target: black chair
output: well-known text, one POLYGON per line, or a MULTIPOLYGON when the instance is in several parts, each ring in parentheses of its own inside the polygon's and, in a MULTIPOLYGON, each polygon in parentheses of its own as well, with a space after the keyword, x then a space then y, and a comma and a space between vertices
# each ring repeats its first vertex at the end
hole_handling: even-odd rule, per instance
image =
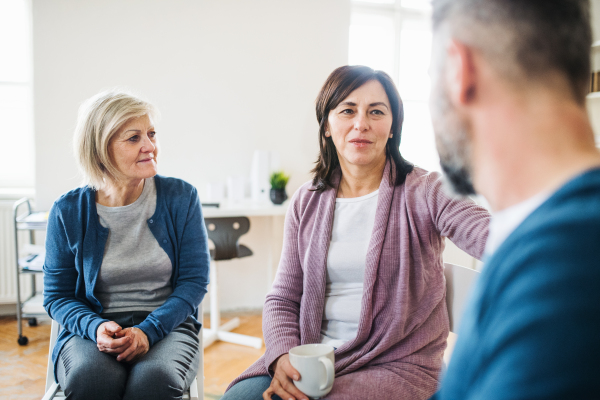
POLYGON ((210 329, 203 329, 204 348, 218 340, 244 345, 260 349, 263 343, 261 338, 232 333, 230 331, 238 327, 240 323, 239 318, 236 317, 221 326, 218 287, 218 267, 221 261, 230 260, 249 256, 253 254, 249 248, 239 243, 239 238, 250 230, 250 220, 245 217, 221 217, 219 218, 205 218, 208 236, 215 246, 210 252, 212 260, 210 270, 210 329))

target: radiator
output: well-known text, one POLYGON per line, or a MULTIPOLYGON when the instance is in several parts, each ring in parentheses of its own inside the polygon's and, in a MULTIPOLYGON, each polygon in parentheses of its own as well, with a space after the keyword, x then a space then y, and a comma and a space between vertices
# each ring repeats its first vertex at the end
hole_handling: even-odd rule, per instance
MULTIPOLYGON (((16 267, 13 211, 12 207, 15 202, 14 200, 0 200, 0 304, 15 303, 17 298, 15 281, 16 277, 16 267)), ((27 298, 31 291, 30 277, 21 275, 21 292, 22 300, 27 298)), ((19 231, 19 244, 28 243, 28 231, 19 231)), ((21 206, 20 213, 26 212, 26 206, 21 206)))

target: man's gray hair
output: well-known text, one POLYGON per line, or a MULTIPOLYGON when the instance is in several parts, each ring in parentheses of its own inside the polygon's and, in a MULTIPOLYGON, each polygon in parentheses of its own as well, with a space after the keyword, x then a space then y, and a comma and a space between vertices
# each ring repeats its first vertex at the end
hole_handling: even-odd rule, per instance
POLYGON ((434 40, 444 42, 452 37, 478 50, 496 69, 504 77, 518 84, 527 81, 543 82, 557 74, 565 78, 577 102, 582 105, 589 90, 591 39, 589 0, 433 0, 433 18, 434 40))

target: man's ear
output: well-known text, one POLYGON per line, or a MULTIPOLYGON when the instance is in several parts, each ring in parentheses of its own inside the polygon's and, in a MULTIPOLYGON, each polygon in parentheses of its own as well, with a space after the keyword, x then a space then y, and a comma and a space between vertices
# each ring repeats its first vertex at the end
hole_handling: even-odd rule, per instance
POLYGON ((473 101, 476 95, 477 77, 472 48, 469 47, 463 43, 452 39, 447 50, 448 54, 447 63, 448 92, 451 102, 458 106, 467 105, 473 101))

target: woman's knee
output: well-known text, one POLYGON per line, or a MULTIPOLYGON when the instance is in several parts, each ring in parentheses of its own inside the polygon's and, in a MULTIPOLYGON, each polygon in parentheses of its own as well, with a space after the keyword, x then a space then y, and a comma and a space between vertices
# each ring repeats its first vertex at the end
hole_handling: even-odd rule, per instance
POLYGON ((181 332, 181 328, 178 328, 156 344, 136 363, 131 368, 128 380, 125 399, 127 399, 130 393, 142 393, 144 396, 136 395, 131 398, 158 399, 178 399, 189 387, 197 373, 200 357, 196 334, 190 335, 181 332))
POLYGON ((159 399, 163 400, 172 399, 180 399, 187 389, 193 378, 192 373, 187 366, 179 364, 173 365, 169 363, 151 362, 145 363, 138 363, 131 369, 127 385, 126 393, 124 400, 130 398, 159 399))
MULTIPOLYGON (((271 382, 271 377, 266 375, 262 376, 258 376, 246 379, 239 382, 229 389, 221 399, 222 400, 261 400, 263 392, 267 390, 271 382)), ((281 400, 279 396, 275 395, 271 397, 274 400, 281 400)))
POLYGON ((126 369, 110 356, 99 352, 92 358, 71 355, 71 357, 60 357, 58 371, 59 381, 63 390, 68 397, 75 400, 80 399, 92 400, 97 398, 100 399, 121 399, 126 387, 127 377, 127 373, 126 369))
POLYGON ((75 400, 93 400, 97 399, 116 400, 121 400, 125 390, 126 379, 122 379, 120 382, 106 376, 92 376, 86 375, 86 378, 80 379, 73 378, 67 380, 66 386, 63 390, 67 398, 75 400))

